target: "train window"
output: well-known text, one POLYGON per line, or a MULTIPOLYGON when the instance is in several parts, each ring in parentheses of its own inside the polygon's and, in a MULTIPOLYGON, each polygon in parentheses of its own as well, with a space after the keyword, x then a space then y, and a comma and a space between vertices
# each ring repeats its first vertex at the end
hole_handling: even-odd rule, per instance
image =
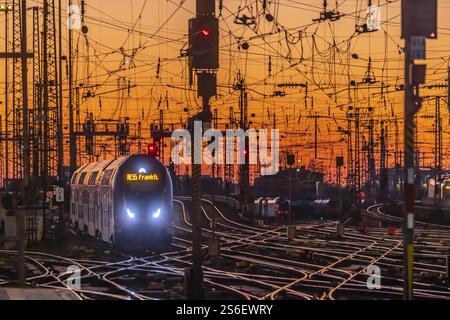
POLYGON ((443 195, 443 199, 446 200, 450 200, 450 182, 446 182, 444 186, 443 195))
POLYGON ((88 185, 95 185, 96 179, 98 175, 99 172, 97 171, 95 172, 94 172, 90 175, 88 183, 88 185))
POLYGON ((84 172, 80 175, 79 181, 78 179, 78 184, 80 185, 84 185, 84 181, 87 174, 88 173, 84 172))
POLYGON ((102 178, 101 183, 103 185, 109 185, 111 177, 112 177, 113 171, 114 170, 106 170, 102 178))
POLYGON ((88 193, 85 189, 82 194, 82 201, 84 205, 88 205, 89 203, 89 191, 88 193))
POLYGON ((78 173, 75 173, 73 176, 71 182, 72 180, 72 184, 77 184, 78 173))
POLYGON ((94 193, 94 199, 93 206, 94 204, 93 210, 93 214, 94 218, 93 220, 95 226, 97 224, 98 212, 98 205, 99 207, 98 200, 98 193, 96 190, 94 193))
POLYGON ((84 205, 78 205, 78 214, 80 219, 84 219, 84 205))

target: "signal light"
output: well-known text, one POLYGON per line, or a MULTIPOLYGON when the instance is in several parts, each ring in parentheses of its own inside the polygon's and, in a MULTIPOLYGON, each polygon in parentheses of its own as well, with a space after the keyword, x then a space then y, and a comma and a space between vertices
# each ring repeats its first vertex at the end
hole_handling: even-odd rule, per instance
POLYGON ((245 160, 245 164, 249 164, 250 157, 250 153, 249 148, 247 145, 244 151, 245 160))
POLYGON ((204 37, 208 37, 210 34, 210 30, 207 28, 203 28, 201 32, 204 37))
POLYGON ((152 157, 157 157, 159 153, 159 150, 157 145, 152 143, 153 144, 148 144, 147 151, 148 155, 152 157))
POLYGON ((219 22, 217 18, 213 16, 200 16, 189 20, 189 48, 188 50, 189 54, 192 58, 192 67, 195 69, 206 70, 219 68, 219 22))

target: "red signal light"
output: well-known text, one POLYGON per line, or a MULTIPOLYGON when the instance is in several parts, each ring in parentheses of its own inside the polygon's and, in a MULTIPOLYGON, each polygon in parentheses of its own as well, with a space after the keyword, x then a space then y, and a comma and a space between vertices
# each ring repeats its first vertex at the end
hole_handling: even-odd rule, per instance
POLYGON ((249 162, 250 157, 250 153, 248 148, 245 148, 244 153, 246 164, 250 163, 249 162))
POLYGON ((148 144, 147 151, 149 156, 155 157, 158 156, 158 150, 159 152, 157 145, 155 144, 148 144))
POLYGON ((391 235, 396 235, 397 231, 397 228, 395 227, 389 227, 388 230, 388 234, 391 235))
POLYGON ((204 28, 201 30, 201 34, 205 37, 208 37, 210 34, 210 30, 208 28, 204 28))

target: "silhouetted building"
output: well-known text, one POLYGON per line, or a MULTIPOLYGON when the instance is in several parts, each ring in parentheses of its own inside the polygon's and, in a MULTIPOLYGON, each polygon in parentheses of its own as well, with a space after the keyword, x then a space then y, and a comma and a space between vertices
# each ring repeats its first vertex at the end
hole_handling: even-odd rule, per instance
POLYGON ((263 176, 256 179, 253 188, 253 193, 255 197, 279 197, 289 198, 289 173, 291 174, 292 196, 292 200, 310 199, 314 199, 323 193, 323 186, 324 174, 300 168, 298 169, 289 169, 281 171, 275 175, 271 176, 263 176))

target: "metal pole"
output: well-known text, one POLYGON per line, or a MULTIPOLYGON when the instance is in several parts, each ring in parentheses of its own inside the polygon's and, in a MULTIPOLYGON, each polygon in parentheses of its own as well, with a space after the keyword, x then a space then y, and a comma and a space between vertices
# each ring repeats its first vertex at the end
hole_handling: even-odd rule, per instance
MULTIPOLYGON (((203 279, 202 268, 203 259, 201 250, 202 242, 202 234, 200 217, 201 213, 201 159, 196 159, 196 155, 202 156, 201 146, 201 140, 196 139, 196 133, 194 121, 192 121, 191 125, 192 147, 191 145, 192 151, 191 159, 192 165, 192 213, 191 217, 192 221, 192 251, 193 265, 191 271, 190 277, 188 278, 190 290, 189 291, 189 299, 204 299, 203 279)), ((203 98, 203 108, 205 111, 208 107, 208 98, 203 98)))
POLYGON ((356 180, 357 202, 358 208, 361 204, 361 169, 361 149, 360 126, 360 111, 358 107, 355 112, 355 166, 356 180))
POLYGON ((339 207, 339 212, 340 222, 344 222, 342 220, 342 204, 341 187, 341 166, 338 166, 338 181, 337 186, 338 184, 338 189, 339 207))
MULTIPOLYGON (((77 148, 76 141, 74 125, 73 86, 73 51, 72 53, 73 47, 73 32, 72 28, 69 28, 69 34, 68 38, 69 46, 68 60, 69 84, 69 130, 70 142, 69 140, 70 146, 70 175, 74 172, 77 165, 76 152, 77 148)), ((69 7, 72 7, 73 0, 69 0, 69 7)))
POLYGON ((58 111, 57 109, 58 119, 58 138, 57 136, 58 144, 58 176, 60 185, 64 187, 64 183, 65 178, 64 173, 64 150, 63 127, 63 102, 62 73, 63 75, 62 68, 62 0, 59 0, 58 5, 59 5, 58 14, 59 41, 58 48, 58 66, 59 72, 56 72, 56 78, 58 82, 59 98, 58 111))
POLYGON ((289 170, 289 198, 288 215, 288 223, 290 227, 292 224, 292 208, 291 204, 292 198, 292 165, 289 170))
POLYGON ((442 132, 440 110, 440 97, 436 95, 435 100, 435 160, 434 169, 435 175, 434 173, 435 179, 435 192, 434 196, 435 214, 434 218, 437 223, 440 217, 441 209, 441 205, 440 184, 441 180, 442 160, 442 132))
POLYGON ((32 39, 33 43, 33 112, 31 116, 33 120, 31 130, 32 158, 32 171, 35 194, 37 190, 39 190, 40 166, 40 140, 42 136, 41 123, 43 122, 39 120, 41 109, 41 86, 40 88, 41 81, 40 64, 41 60, 40 51, 40 39, 41 35, 40 33, 39 7, 36 6, 32 8, 33 16, 33 35, 32 39))
POLYGON ((314 118, 315 119, 314 126, 314 153, 315 161, 319 160, 318 159, 318 115, 317 112, 314 118))
POLYGON ((404 272, 403 276, 404 290, 404 300, 413 300, 413 272, 414 246, 413 242, 414 238, 414 209, 415 187, 414 151, 414 129, 413 102, 413 90, 411 82, 410 68, 413 63, 411 56, 411 39, 407 36, 405 43, 405 114, 404 137, 405 144, 404 157, 404 173, 405 178, 404 185, 404 218, 403 229, 404 263, 404 272))
POLYGON ((337 178, 338 198, 338 219, 337 236, 343 236, 344 234, 344 225, 342 197, 341 188, 341 169, 344 163, 344 158, 339 156, 336 160, 337 172, 337 178))
MULTIPOLYGON (((8 65, 8 59, 5 59, 5 182, 6 180, 5 186, 5 190, 8 190, 9 170, 9 151, 10 153, 9 146, 9 102, 8 95, 9 97, 8 90, 8 72, 9 74, 8 65)), ((8 42, 8 32, 9 34, 8 25, 8 8, 6 8, 5 15, 5 52, 8 52, 9 47, 8 42)))
MULTIPOLYGON (((203 299, 204 296, 202 265, 203 261, 202 252, 202 230, 200 222, 201 210, 201 198, 202 144, 202 135, 203 125, 206 123, 210 124, 212 120, 212 115, 210 110, 209 101, 210 97, 215 94, 204 94, 206 88, 202 87, 209 85, 204 81, 199 81, 198 93, 203 99, 203 111, 190 119, 192 144, 191 148, 192 152, 191 158, 192 168, 192 213, 191 217, 192 223, 192 255, 193 263, 192 268, 186 269, 186 287, 189 299, 203 299), (195 121, 200 121, 200 129, 198 123, 195 121)), ((215 16, 215 0, 196 0, 196 13, 197 17, 204 16, 215 16)), ((197 75, 199 79, 201 74, 206 75, 206 73, 199 72, 197 75)), ((214 78, 215 83, 215 73, 210 75, 214 78)))
POLYGON ((23 154, 24 168, 24 204, 28 205, 31 199, 30 178, 30 146, 29 123, 28 96, 27 57, 27 19, 26 0, 21 0, 21 19, 22 23, 21 32, 21 65, 22 71, 23 103, 23 130, 24 150, 23 154))
MULTIPOLYGON (((249 181, 249 157, 250 155, 246 153, 245 156, 245 163, 240 165, 239 170, 240 168, 239 176, 240 174, 240 199, 241 209, 243 217, 248 217, 248 205, 249 199, 248 195, 249 181)), ((240 110, 240 128, 245 132, 248 128, 248 99, 245 82, 243 78, 241 78, 238 85, 240 90, 239 104, 240 110)), ((249 140, 247 136, 245 139, 245 152, 250 152, 249 147, 249 140)))
MULTIPOLYGON (((201 187, 200 183, 201 171, 201 165, 197 164, 193 164, 192 169, 192 212, 193 244, 193 266, 196 273, 201 271, 202 260, 201 249, 201 237, 200 216, 200 212, 201 208, 200 203, 201 199, 201 187)), ((195 152, 195 145, 193 142, 193 151, 195 152)))
MULTIPOLYGON (((42 159, 43 163, 42 181, 43 185, 42 186, 45 193, 47 191, 48 171, 48 163, 49 135, 47 134, 49 131, 49 124, 48 120, 49 110, 48 105, 49 101, 48 74, 48 59, 44 58, 43 61, 43 111, 45 119, 44 124, 43 151, 43 155, 42 159)), ((43 44, 43 58, 48 56, 48 48, 47 44, 48 34, 48 25, 47 21, 49 12, 48 11, 48 1, 45 0, 43 4, 43 19, 44 23, 43 38, 42 42, 43 44)))

